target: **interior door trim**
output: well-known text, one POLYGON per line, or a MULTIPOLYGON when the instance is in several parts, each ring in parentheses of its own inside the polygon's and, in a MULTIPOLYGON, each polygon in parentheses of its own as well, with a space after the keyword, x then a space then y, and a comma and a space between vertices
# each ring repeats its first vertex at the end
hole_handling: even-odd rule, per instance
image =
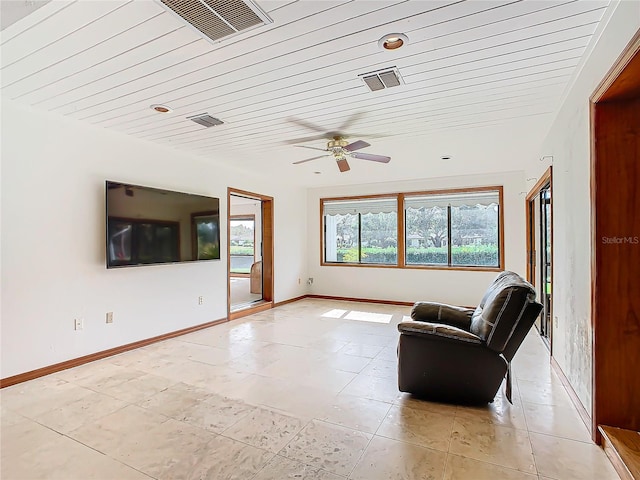
POLYGON ((231 187, 228 187, 227 192, 227 305, 227 318, 231 320, 253 314, 268 309, 273 308, 274 290, 274 232, 273 197, 268 196, 231 187), (240 310, 231 312, 230 261, 230 225, 231 217, 230 213, 231 195, 253 198, 260 200, 262 213, 262 240, 263 302, 257 302, 255 306, 240 310))
MULTIPOLYGON (((553 237, 554 233, 553 222, 553 183, 552 166, 549 166, 529 192, 525 199, 526 247, 527 280, 535 287, 535 270, 531 268, 531 264, 530 259, 533 254, 531 250, 531 236, 535 234, 531 228, 533 219, 531 213, 530 204, 548 184, 551 199, 550 204, 552 224, 551 233, 551 284, 553 290, 554 280, 554 269, 553 252, 554 244, 553 237)), ((551 356, 553 356, 553 323, 554 319, 553 312, 553 295, 548 309, 550 310, 551 328, 549 339, 551 356)))

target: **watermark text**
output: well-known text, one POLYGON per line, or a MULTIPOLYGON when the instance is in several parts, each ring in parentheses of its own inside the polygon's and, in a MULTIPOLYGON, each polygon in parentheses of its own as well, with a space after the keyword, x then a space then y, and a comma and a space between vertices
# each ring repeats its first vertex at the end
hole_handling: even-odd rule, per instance
POLYGON ((640 244, 640 237, 636 236, 620 237, 615 236, 611 237, 602 236, 602 244, 628 244, 635 245, 640 244))

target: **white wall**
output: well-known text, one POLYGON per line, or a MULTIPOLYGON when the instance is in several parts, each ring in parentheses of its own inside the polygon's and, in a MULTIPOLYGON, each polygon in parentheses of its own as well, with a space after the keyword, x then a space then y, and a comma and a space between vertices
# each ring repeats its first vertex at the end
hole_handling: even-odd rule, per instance
POLYGON ((603 28, 593 50, 584 63, 540 149, 538 158, 532 160, 526 176, 539 176, 549 165, 549 157, 542 162, 537 159, 547 156, 553 156, 553 243, 554 284, 553 289, 553 354, 587 411, 591 413, 592 397, 592 365, 591 294, 590 147, 590 97, 630 40, 640 27, 640 2, 623 0, 610 5, 603 28))
POLYGON ((525 190, 524 172, 511 172, 502 174, 461 176, 400 182, 309 189, 307 213, 309 228, 308 240, 309 246, 309 276, 315 278, 309 293, 321 295, 414 302, 420 300, 438 301, 451 304, 474 306, 480 301, 486 289, 497 273, 489 272, 404 269, 367 267, 320 266, 320 198, 399 192, 424 191, 437 189, 503 185, 505 230, 505 268, 526 275, 524 206, 525 190))
POLYGON ((2 276, 1 377, 6 377, 117 346, 226 317, 227 275, 226 255, 219 261, 109 269, 105 269, 105 226, 104 183, 106 179, 218 197, 221 201, 221 251, 226 252, 227 208, 227 186, 273 196, 275 212, 275 302, 306 294, 306 284, 298 285, 297 278, 306 276, 306 194, 304 190, 269 182, 141 141, 64 118, 34 111, 7 101, 2 103, 2 207, 1 256, 2 276), (74 320, 78 317, 84 318, 84 331, 74 331, 74 320), (105 324, 105 313, 114 311, 114 324, 105 324), (196 299, 204 295, 204 304, 199 306, 196 299))

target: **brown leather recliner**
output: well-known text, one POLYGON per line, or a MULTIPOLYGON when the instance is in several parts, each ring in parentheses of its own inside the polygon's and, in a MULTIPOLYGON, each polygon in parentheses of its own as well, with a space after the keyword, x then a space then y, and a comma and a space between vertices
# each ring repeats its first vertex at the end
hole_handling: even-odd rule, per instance
POLYGON ((511 402, 510 363, 543 306, 536 301, 536 294, 532 286, 516 273, 505 271, 498 275, 475 310, 431 302, 417 302, 413 307, 410 321, 403 321, 397 326, 400 333, 398 348, 398 383, 400 391, 412 393, 422 397, 442 401, 460 403, 483 403, 492 402, 505 376, 507 377, 506 396, 511 402))

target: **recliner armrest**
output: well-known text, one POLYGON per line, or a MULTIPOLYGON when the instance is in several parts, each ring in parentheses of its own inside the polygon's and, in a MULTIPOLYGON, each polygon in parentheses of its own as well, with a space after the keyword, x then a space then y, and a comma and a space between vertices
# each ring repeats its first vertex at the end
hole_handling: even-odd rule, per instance
POLYGON ((471 343, 478 344, 484 343, 481 338, 469 332, 454 326, 428 322, 410 320, 412 321, 403 321, 398 324, 398 329, 401 333, 414 335, 418 336, 422 335, 439 337, 471 343))
POLYGON ((468 331, 471 325, 471 320, 474 310, 472 309, 444 304, 435 302, 416 302, 413 307, 411 313, 411 318, 416 321, 438 323, 453 326, 468 331))

